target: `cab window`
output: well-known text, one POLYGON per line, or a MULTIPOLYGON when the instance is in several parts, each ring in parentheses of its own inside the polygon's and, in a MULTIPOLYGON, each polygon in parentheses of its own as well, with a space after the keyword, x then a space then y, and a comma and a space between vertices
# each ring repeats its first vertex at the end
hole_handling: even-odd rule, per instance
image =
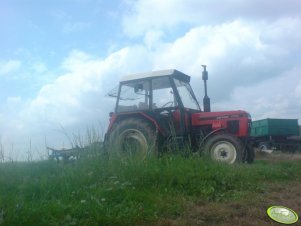
POLYGON ((149 94, 150 93, 149 88, 149 81, 139 82, 135 81, 137 82, 133 82, 122 84, 120 90, 120 94, 117 107, 117 112, 122 112, 140 110, 148 110, 149 108, 150 101, 149 94))

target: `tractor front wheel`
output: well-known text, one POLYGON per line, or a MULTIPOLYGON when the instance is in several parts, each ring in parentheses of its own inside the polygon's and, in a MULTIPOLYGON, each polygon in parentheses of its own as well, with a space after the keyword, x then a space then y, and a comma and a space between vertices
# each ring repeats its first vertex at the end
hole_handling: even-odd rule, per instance
POLYGON ((245 163, 249 163, 250 164, 254 162, 255 156, 255 151, 253 147, 249 145, 246 145, 244 154, 243 159, 243 160, 245 163))
POLYGON ((113 127, 110 135, 109 142, 110 151, 114 151, 119 156, 128 156, 137 155, 143 158, 152 153, 156 152, 157 148, 156 141, 156 133, 152 126, 148 123, 143 120, 139 119, 125 119, 120 122, 113 127))
POLYGON ((234 136, 229 134, 217 134, 208 139, 208 140, 205 145, 205 152, 213 160, 226 163, 231 164, 238 162, 242 162, 242 145, 240 140, 234 136))

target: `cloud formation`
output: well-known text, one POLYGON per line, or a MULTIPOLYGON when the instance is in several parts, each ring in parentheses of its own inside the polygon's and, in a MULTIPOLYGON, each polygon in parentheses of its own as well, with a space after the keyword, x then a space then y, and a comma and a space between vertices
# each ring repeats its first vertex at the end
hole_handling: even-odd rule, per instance
POLYGON ((300 12, 301 2, 297 0, 284 1, 282 0, 268 0, 264 1, 258 0, 249 1, 241 0, 226 0, 222 2, 223 3, 209 0, 202 1, 196 0, 167 0, 163 1, 157 0, 131 0, 127 1, 128 9, 125 13, 123 23, 125 32, 131 36, 139 36, 143 35, 149 30, 166 30, 174 28, 177 26, 213 26, 221 23, 230 22, 239 19, 243 19, 252 21, 257 20, 264 20, 270 22, 281 17, 300 17, 300 12))

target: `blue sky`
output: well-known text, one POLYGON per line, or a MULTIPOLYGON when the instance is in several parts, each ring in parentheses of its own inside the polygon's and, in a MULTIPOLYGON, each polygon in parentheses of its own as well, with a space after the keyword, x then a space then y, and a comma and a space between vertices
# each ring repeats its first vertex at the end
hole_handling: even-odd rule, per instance
POLYGON ((1 0, 0 5, 0 101, 0 131, 1 143, 8 152, 14 144, 14 156, 25 157, 30 141, 37 153, 44 152, 45 137, 48 145, 58 148, 70 145, 63 133, 62 127, 70 134, 85 133, 87 126, 96 125, 104 132, 108 122, 108 113, 114 109, 114 99, 106 98, 106 93, 116 86, 122 75, 159 69, 175 68, 192 76, 192 85, 198 97, 202 101, 203 89, 201 78, 201 64, 207 64, 209 72, 209 82, 208 86, 213 110, 243 109, 249 111, 254 119, 270 117, 289 118, 298 118, 301 125, 301 2, 297 0, 226 0, 222 1, 202 0, 115 0, 111 1, 99 0, 56 0, 50 1, 24 0, 1 0))
MULTIPOLYGON (((105 55, 108 51, 103 51, 112 45, 112 39, 121 39, 120 11, 121 3, 118 1, 74 1, 70 0, 60 1, 16 1, 2 1, 1 26, 4 32, 8 36, 2 36, 1 48, 4 48, 4 56, 11 57, 12 50, 21 49, 28 49, 39 57, 48 59, 56 54, 61 56, 72 49, 77 48, 94 53, 105 55)), ((54 58, 53 63, 58 63, 54 58)))
MULTIPOLYGON (((74 1, 70 0, 64 1, 16 1, 1 1, 0 25, 2 34, 0 39, 1 57, 2 61, 9 61, 18 68, 23 75, 23 81, 20 81, 20 77, 12 82, 8 79, 2 84, 2 88, 6 89, 6 93, 1 93, 1 100, 9 93, 12 95, 20 91, 20 95, 32 97, 35 93, 28 91, 28 88, 32 88, 32 90, 37 92, 42 82, 40 76, 40 72, 48 70, 56 71, 62 60, 74 49, 79 49, 101 57, 105 57, 112 46, 123 45, 119 10, 121 3, 117 1, 87 1, 89 4, 84 1, 74 1), (33 81, 25 81, 27 76, 32 76, 33 81), (120 40, 117 45, 114 40, 120 40), (15 86, 15 89, 11 89, 11 85, 15 86)), ((11 76, 17 76, 14 72, 11 76)))

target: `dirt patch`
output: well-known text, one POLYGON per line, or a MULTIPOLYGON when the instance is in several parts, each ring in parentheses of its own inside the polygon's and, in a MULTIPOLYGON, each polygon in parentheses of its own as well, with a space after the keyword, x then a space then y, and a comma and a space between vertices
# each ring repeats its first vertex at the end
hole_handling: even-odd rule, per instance
POLYGON ((256 153, 256 157, 254 158, 261 160, 267 160, 272 162, 289 161, 293 161, 297 160, 298 161, 300 160, 301 162, 301 154, 300 152, 296 153, 284 153, 279 151, 275 151, 272 153, 271 154, 269 153, 259 151, 257 152, 256 153))
MULTIPOLYGON (((301 200, 300 196, 301 186, 301 181, 296 181, 288 184, 270 184, 268 189, 262 193, 254 195, 254 197, 241 201, 235 201, 219 203, 211 203, 205 202, 191 203, 187 204, 185 212, 180 216, 174 219, 161 219, 154 225, 163 226, 181 226, 185 225, 198 226, 246 226, 251 226, 272 225, 279 226, 280 224, 274 221, 267 216, 266 211, 270 206, 279 205, 288 207, 292 209, 301 217, 301 200)), ((275 162, 291 160, 295 161, 301 159, 301 154, 295 155, 279 153, 267 154, 260 155, 255 156, 259 159, 265 159, 272 162, 275 162)), ((293 225, 301 225, 301 219, 293 225)))
MULTIPOLYGON (((188 204, 186 209, 182 216, 175 219, 162 219, 155 225, 166 226, 181 226, 185 225, 198 226, 241 226, 249 226, 272 225, 279 226, 280 224, 275 222, 267 216, 266 211, 270 206, 277 205, 282 205, 291 208, 299 215, 301 215, 301 200, 300 198, 301 182, 295 182, 286 186, 276 185, 270 185, 273 189, 257 196, 255 199, 246 201, 238 201, 222 203, 204 203, 200 202, 195 204, 188 204)), ((293 225, 301 225, 300 221, 293 225)))

